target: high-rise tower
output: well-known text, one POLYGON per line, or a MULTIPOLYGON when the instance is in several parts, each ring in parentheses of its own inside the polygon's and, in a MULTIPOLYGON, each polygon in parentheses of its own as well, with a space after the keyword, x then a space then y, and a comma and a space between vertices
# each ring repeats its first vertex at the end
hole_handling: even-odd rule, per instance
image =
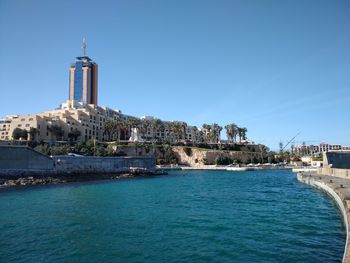
POLYGON ((86 104, 93 104, 97 105, 98 93, 98 67, 97 63, 93 62, 86 54, 86 43, 84 38, 82 47, 83 51, 83 57, 77 57, 75 63, 71 64, 70 69, 70 75, 69 100, 73 100, 82 102, 86 104))

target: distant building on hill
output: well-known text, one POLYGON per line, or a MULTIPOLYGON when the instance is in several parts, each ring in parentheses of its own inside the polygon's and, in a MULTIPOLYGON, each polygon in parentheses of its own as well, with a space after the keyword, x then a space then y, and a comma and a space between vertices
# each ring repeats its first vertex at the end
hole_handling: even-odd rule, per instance
POLYGON ((301 156, 311 155, 312 156, 319 156, 323 153, 325 152, 338 151, 350 151, 350 146, 344 146, 337 144, 334 145, 326 143, 321 143, 318 145, 308 145, 304 144, 302 145, 298 145, 294 147, 294 153, 301 156))

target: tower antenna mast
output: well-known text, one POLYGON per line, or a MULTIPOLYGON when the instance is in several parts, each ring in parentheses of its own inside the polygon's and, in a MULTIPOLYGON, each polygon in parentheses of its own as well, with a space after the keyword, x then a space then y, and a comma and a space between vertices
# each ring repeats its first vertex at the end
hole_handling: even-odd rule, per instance
POLYGON ((83 53, 84 58, 86 55, 86 49, 87 45, 86 44, 86 40, 84 36, 82 45, 83 53))

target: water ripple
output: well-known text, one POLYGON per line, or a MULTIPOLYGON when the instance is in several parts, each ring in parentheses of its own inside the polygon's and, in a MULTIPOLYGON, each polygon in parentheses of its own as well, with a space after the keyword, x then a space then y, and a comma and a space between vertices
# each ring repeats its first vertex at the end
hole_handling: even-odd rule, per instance
POLYGON ((345 238, 345 230, 340 213, 332 200, 324 194, 297 182, 294 175, 287 171, 223 172, 179 171, 169 176, 147 179, 74 184, 0 191, 0 262, 341 262, 345 238))

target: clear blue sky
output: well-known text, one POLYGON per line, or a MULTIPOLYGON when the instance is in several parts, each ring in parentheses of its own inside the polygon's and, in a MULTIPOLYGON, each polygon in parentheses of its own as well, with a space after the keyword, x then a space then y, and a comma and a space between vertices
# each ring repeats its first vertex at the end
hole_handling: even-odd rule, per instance
POLYGON ((278 141, 286 142, 297 133, 301 132, 295 142, 318 143, 322 141, 350 145, 350 1, 344 0, 240 0, 220 1, 190 0, 168 1, 164 0, 86 1, 62 1, 0 0, 0 81, 1 93, 0 116, 12 114, 37 113, 55 108, 61 102, 68 98, 69 65, 81 54, 81 39, 87 37, 87 54, 99 64, 99 104, 121 110, 125 113, 137 116, 150 115, 166 120, 182 120, 193 125, 216 122, 223 126, 231 122, 248 128, 248 137, 257 142, 264 143, 273 149, 278 148, 278 141))

